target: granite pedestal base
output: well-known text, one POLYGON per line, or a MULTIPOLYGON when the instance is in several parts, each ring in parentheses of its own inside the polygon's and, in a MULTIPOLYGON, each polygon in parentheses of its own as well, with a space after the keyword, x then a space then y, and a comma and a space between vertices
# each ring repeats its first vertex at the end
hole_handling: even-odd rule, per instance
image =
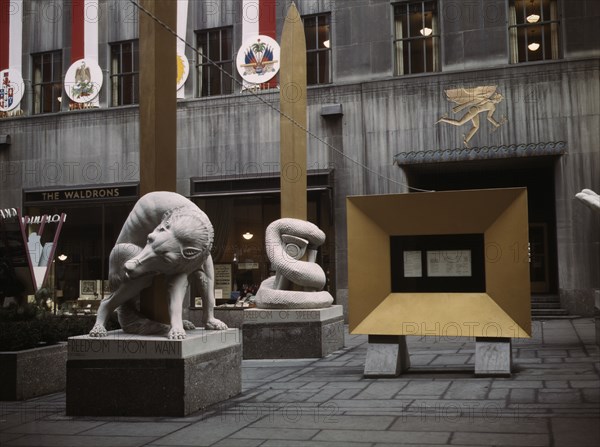
POLYGON ((55 345, 12 352, 0 352, 0 401, 9 400, 24 400, 65 390, 67 351, 66 342, 55 345))
POLYGON ((106 338, 93 338, 87 336, 71 337, 68 342, 66 407, 67 415, 80 416, 161 416, 182 417, 215 403, 225 400, 241 392, 241 347, 239 330, 211 331, 197 329, 187 332, 187 338, 182 340, 169 340, 163 337, 142 336, 125 334, 121 331, 111 331, 106 338))
POLYGON ((396 377, 410 368, 410 360, 405 336, 369 335, 367 353, 364 372, 364 377, 396 377))
POLYGON ((476 337, 475 356, 475 376, 482 377, 510 377, 512 368, 512 351, 510 338, 498 338, 476 337))
POLYGON ((260 309, 256 308, 244 310, 243 339, 243 359, 316 358, 322 358, 343 347, 344 343, 343 312, 342 306, 335 305, 328 308, 318 309, 260 309))

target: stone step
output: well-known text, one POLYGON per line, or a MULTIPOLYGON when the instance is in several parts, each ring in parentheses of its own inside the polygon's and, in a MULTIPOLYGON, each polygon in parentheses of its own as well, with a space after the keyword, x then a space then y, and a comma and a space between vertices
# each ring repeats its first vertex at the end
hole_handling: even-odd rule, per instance
POLYGON ((558 295, 532 295, 531 297, 531 301, 532 303, 551 302, 560 302, 558 295))
POLYGON ((541 320, 564 319, 571 319, 575 317, 568 314, 568 310, 561 308, 560 297, 556 294, 535 294, 531 296, 531 312, 532 320, 541 320))
POLYGON ((568 315, 568 312, 564 309, 560 308, 558 309, 532 309, 532 316, 547 315, 545 316, 554 315, 568 315))
POLYGON ((568 312, 564 309, 559 307, 559 308, 539 309, 532 309, 532 312, 538 312, 536 313, 545 312, 550 314, 552 313, 561 314, 559 313, 564 313, 568 312))
POLYGON ((556 302, 532 302, 531 304, 531 308, 534 309, 557 309, 561 308, 560 303, 556 302))
POLYGON ((577 315, 542 315, 536 316, 532 315, 532 320, 534 321, 549 320, 565 320, 581 318, 581 316, 577 315))

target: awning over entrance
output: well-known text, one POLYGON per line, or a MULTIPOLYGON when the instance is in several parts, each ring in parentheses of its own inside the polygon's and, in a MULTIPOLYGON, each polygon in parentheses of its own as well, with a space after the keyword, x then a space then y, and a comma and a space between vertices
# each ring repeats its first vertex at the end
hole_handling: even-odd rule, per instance
POLYGON ((402 152, 394 156, 394 163, 402 167, 411 165, 435 163, 489 160, 500 159, 519 158, 543 156, 557 156, 565 154, 567 150, 567 142, 550 142, 548 143, 537 143, 513 145, 507 145, 471 148, 463 148, 439 150, 418 151, 402 152))

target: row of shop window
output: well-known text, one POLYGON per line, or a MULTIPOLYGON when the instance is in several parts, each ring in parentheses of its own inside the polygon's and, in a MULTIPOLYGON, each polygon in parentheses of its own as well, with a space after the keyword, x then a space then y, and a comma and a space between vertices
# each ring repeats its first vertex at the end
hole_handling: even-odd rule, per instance
MULTIPOLYGON (((123 224, 132 208, 133 202, 112 203, 108 201, 94 206, 68 206, 36 208, 27 207, 30 215, 65 213, 67 217, 59 237, 53 269, 47 286, 51 289, 57 313, 94 313, 101 299, 110 294, 108 282, 109 256, 123 224)), ((215 235, 212 256, 220 275, 217 294, 221 305, 232 297, 232 292, 255 291, 265 279, 273 274, 265 248, 264 229, 280 216, 280 202, 278 194, 258 194, 250 196, 201 198, 193 199, 197 205, 207 213, 215 230, 215 235), (227 272, 229 276, 223 281, 222 272, 227 272)), ((317 261, 328 273, 328 290, 335 283, 333 223, 331 219, 331 205, 328 193, 310 192, 308 196, 308 219, 324 230, 327 236, 327 243, 320 248, 317 261)), ((40 243, 51 242, 52 231, 47 231, 40 243)), ((198 291, 191 290, 191 296, 195 297, 198 291)), ((192 299, 190 304, 195 305, 196 300, 192 299)))
MULTIPOLYGON (((394 35, 395 75, 401 75, 440 71, 440 42, 439 9, 437 0, 402 2, 394 5, 394 35)), ((516 63, 556 59, 560 58, 559 20, 557 0, 509 0, 509 23, 510 63, 516 63)), ((234 93, 234 53, 233 26, 200 31, 196 33, 196 43, 198 51, 216 64, 221 70, 201 56, 196 63, 196 75, 197 83, 196 96, 201 97, 234 93)), ((110 106, 118 106, 138 103, 139 89, 139 61, 138 40, 110 44, 110 106)), ((307 77, 308 85, 326 84, 332 82, 331 69, 331 20, 330 13, 303 17, 306 38, 307 56, 307 77)), ((62 51, 55 51, 33 55, 33 84, 34 98, 33 113, 46 113, 59 111, 62 92, 62 51)))

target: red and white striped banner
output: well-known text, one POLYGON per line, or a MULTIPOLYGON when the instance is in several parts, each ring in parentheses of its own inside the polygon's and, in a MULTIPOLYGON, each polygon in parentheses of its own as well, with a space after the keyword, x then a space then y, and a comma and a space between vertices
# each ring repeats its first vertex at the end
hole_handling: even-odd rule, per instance
POLYGON ((243 0, 242 11, 243 18, 242 31, 242 41, 257 35, 265 35, 275 39, 276 37, 276 0, 243 0))
POLYGON ((0 0, 0 112, 20 113, 19 105, 24 93, 24 84, 22 78, 22 33, 23 11, 23 0, 0 0))
MULTIPOLYGON (((253 37, 260 35, 264 35, 276 40, 276 0, 243 0, 242 11, 242 43, 253 37)), ((275 77, 270 80, 261 84, 261 88, 274 88, 278 85, 275 77)))
POLYGON ((72 0, 72 37, 71 64, 81 59, 90 59, 98 61, 98 22, 100 14, 99 9, 98 0, 72 0))
POLYGON ((71 65, 65 76, 65 89, 68 95, 75 104, 71 103, 71 108, 94 107, 99 107, 98 94, 102 85, 103 79, 102 72, 98 64, 98 25, 100 14, 98 0, 72 0, 71 29, 71 65))
POLYGON ((22 68, 22 42, 23 0, 0 0, 0 71, 11 68, 21 72, 22 68))

